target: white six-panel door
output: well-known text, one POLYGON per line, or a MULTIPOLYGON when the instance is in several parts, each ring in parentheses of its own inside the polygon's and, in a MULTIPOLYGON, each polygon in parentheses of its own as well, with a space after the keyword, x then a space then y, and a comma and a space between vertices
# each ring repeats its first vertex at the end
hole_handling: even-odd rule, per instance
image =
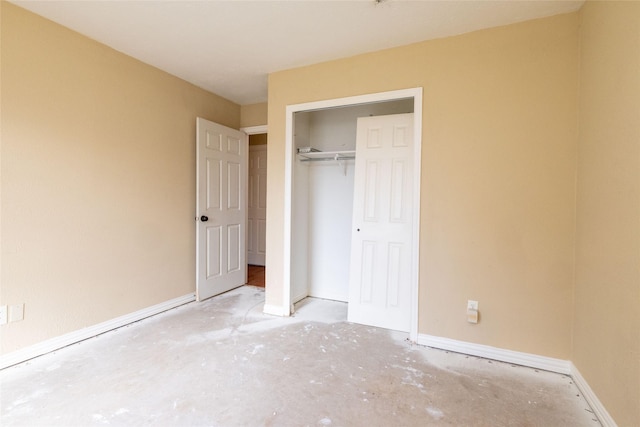
POLYGON ((348 321, 407 332, 411 325, 411 295, 413 204, 412 198, 414 181, 413 162, 413 114, 394 115, 359 118, 357 124, 354 204, 353 208, 351 261, 348 312, 348 321))
POLYGON ((266 189, 267 167, 267 149, 266 145, 255 145, 249 147, 249 188, 248 211, 248 226, 247 224, 248 236, 247 258, 248 264, 264 266, 265 262, 266 238, 266 189))
POLYGON ((246 251, 247 191, 247 157, 248 143, 247 134, 203 119, 197 118, 197 130, 196 225, 196 292, 198 300, 202 300, 245 284, 247 272, 246 251))

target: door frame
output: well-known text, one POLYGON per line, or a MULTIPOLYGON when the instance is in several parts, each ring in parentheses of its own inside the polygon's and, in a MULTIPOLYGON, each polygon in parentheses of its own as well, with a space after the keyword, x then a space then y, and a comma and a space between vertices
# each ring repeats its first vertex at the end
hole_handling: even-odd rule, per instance
POLYGON ((241 127, 239 130, 247 134, 247 135, 264 134, 268 133, 268 130, 267 125, 257 125, 259 126, 241 127))
POLYGON ((289 316, 293 311, 291 300, 291 261, 292 231, 293 187, 294 145, 294 115, 298 112, 350 106, 412 98, 414 102, 414 138, 413 169, 417 175, 413 191, 413 217, 412 232, 415 237, 412 244, 411 275, 411 319, 409 337, 410 341, 417 341, 418 335, 419 270, 420 224, 420 198, 422 131, 422 87, 412 88, 304 103, 288 105, 286 109, 285 159, 284 224, 284 253, 283 290, 280 311, 280 315, 289 316))

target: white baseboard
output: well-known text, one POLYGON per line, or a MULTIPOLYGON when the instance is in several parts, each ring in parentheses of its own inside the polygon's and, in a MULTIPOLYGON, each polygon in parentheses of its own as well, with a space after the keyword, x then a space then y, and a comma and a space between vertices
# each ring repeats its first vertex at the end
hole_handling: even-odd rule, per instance
POLYGON ((143 319, 182 305, 195 301, 195 294, 191 293, 135 312, 112 319, 95 325, 65 334, 7 354, 0 357, 0 370, 15 365, 42 355, 93 337, 143 319))
POLYGON ((577 368, 574 364, 570 362, 571 375, 575 383, 587 402, 593 410, 596 416, 602 425, 604 427, 617 427, 617 425, 604 406, 597 397, 577 368))
POLYGON ((330 293, 332 292, 326 293, 321 291, 319 292, 315 292, 311 288, 308 297, 328 300, 348 303, 348 295, 346 295, 335 293, 330 293))
POLYGON ((490 359, 549 371, 568 375, 572 375, 569 361, 509 350, 440 337, 423 334, 419 334, 417 343, 421 345, 490 359))
POLYGON ((419 334, 417 344, 436 348, 510 363, 570 375, 603 427, 617 427, 616 423, 588 384, 575 365, 570 361, 557 359, 477 344, 423 334, 419 334))
POLYGON ((276 305, 269 304, 265 304, 263 308, 263 313, 270 315, 285 317, 290 315, 283 307, 276 305))
POLYGON ((265 254, 258 254, 248 253, 247 256, 247 264, 256 266, 260 266, 264 267, 265 265, 265 254))

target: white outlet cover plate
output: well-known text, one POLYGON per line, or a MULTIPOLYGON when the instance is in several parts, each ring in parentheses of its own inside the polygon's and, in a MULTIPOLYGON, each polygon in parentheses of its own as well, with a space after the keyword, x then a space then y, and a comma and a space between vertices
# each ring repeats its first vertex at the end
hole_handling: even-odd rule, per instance
POLYGON ((478 311, 478 301, 470 300, 468 300, 467 309, 468 310, 474 310, 478 311))
POLYGON ((9 321, 11 322, 22 321, 24 318, 24 304, 20 304, 16 305, 10 305, 9 308, 9 321))

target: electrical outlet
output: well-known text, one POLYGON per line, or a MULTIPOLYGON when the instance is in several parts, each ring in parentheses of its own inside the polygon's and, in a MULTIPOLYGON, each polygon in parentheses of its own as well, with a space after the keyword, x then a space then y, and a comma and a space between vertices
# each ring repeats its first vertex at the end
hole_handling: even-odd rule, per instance
POLYGON ((0 325, 4 325, 5 324, 8 322, 8 309, 7 305, 4 305, 0 306, 0 325))
POLYGON ((24 317, 24 304, 19 304, 17 305, 10 305, 9 308, 9 322, 23 321, 24 317))
POLYGON ((478 301, 468 300, 467 307, 467 322, 474 324, 477 324, 478 322, 479 315, 478 310, 478 301))

